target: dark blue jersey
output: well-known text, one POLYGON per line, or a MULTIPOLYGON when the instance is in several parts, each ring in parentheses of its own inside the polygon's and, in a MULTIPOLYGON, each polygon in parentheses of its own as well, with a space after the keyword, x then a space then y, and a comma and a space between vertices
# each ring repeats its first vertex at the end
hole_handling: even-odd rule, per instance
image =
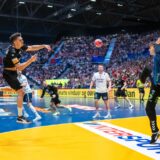
POLYGON ((155 43, 154 49, 155 47, 155 55, 153 61, 153 79, 154 85, 157 85, 159 83, 160 85, 160 45, 156 44, 155 43))

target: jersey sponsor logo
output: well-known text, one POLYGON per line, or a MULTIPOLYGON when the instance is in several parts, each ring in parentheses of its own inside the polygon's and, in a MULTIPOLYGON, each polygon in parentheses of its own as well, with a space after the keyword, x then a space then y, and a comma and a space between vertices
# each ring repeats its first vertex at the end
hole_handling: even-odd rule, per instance
POLYGON ((151 158, 158 160, 160 159, 160 141, 159 141, 155 144, 150 144, 150 137, 144 134, 137 132, 124 128, 118 126, 105 122, 88 122, 84 123, 77 123, 76 125, 88 130, 103 137, 119 144, 142 154, 151 158))

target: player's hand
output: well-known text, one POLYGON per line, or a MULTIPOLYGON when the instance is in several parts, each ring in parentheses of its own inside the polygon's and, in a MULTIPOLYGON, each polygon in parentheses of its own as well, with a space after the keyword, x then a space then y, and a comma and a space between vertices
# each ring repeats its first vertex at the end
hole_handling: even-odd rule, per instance
POLYGON ((56 98, 56 97, 55 93, 53 96, 52 94, 52 98, 56 98))
POLYGON ((39 100, 43 100, 44 99, 40 97, 39 100))
POLYGON ((32 57, 31 55, 31 61, 34 62, 37 60, 37 55, 33 55, 32 57))
POLYGON ((52 50, 50 45, 44 45, 44 49, 45 47, 48 51, 49 52, 52 50))

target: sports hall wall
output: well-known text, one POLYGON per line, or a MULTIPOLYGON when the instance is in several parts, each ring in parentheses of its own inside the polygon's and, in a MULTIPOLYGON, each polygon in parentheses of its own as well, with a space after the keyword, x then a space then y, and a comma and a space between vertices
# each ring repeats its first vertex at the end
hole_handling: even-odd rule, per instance
MULTIPOLYGON (((59 93, 60 97, 71 97, 88 98, 93 98, 94 96, 94 89, 92 89, 90 93, 88 90, 89 89, 59 89, 59 93)), ((129 98, 132 99, 139 99, 139 90, 136 88, 128 88, 126 92, 129 98)), ((16 96, 16 92, 13 90, 9 88, 2 88, 0 89, 1 95, 2 96, 6 97, 11 96, 16 96)), ((145 88, 145 99, 148 99, 150 89, 149 88, 145 88)), ((111 98, 111 100, 114 96, 114 92, 115 94, 116 89, 112 89, 111 93, 110 91, 109 94, 109 98, 111 98)), ((40 96, 42 91, 43 90, 35 90, 35 96, 40 96)), ((48 96, 50 95, 45 94, 48 96)))

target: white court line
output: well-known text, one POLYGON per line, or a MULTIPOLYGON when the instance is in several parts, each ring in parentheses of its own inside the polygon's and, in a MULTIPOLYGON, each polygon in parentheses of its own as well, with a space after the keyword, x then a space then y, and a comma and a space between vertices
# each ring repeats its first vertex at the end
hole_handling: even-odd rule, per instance
POLYGON ((150 138, 150 137, 144 134, 137 132, 124 128, 118 126, 105 122, 87 122, 83 123, 78 123, 74 124, 76 125, 92 132, 98 135, 110 140, 128 148, 147 156, 156 160, 160 160, 160 141, 159 141, 155 144, 149 144, 150 138))

